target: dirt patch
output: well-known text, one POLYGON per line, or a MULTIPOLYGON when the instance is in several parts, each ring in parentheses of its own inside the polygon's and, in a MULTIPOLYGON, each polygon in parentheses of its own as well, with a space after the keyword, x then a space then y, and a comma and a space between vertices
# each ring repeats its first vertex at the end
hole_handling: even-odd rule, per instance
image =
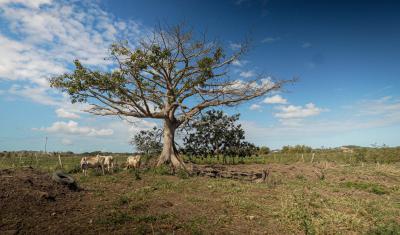
POLYGON ((52 180, 50 175, 31 168, 25 168, 21 169, 8 169, 0 170, 0 232, 14 233, 32 231, 52 231, 51 226, 62 223, 62 218, 67 216, 71 211, 76 210, 78 204, 82 193, 72 191, 66 186, 57 183, 52 180), (47 228, 42 227, 45 223, 47 228))

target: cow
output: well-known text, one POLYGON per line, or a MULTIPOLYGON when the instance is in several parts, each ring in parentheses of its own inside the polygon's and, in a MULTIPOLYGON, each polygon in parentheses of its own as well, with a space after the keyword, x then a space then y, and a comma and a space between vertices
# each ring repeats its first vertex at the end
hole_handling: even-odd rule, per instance
POLYGON ((126 169, 132 168, 137 169, 140 167, 140 163, 141 157, 140 155, 135 155, 137 156, 131 156, 127 158, 126 165, 126 169))
POLYGON ((98 155, 94 157, 83 157, 81 160, 80 165, 83 172, 86 177, 87 175, 87 170, 90 168, 96 169, 101 168, 103 176, 105 174, 104 169, 104 163, 105 159, 102 157, 98 155))
POLYGON ((110 170, 113 174, 114 166, 114 160, 113 156, 99 156, 103 158, 104 158, 104 168, 105 166, 107 170, 110 174, 110 170))

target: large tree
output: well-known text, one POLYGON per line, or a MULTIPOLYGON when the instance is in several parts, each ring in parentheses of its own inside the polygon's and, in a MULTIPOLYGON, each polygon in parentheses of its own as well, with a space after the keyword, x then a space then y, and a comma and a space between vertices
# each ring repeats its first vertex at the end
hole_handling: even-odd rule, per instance
POLYGON ((192 30, 187 30, 181 25, 171 27, 157 27, 151 36, 143 39, 133 48, 126 42, 115 43, 110 48, 110 58, 116 67, 109 71, 93 70, 85 66, 78 60, 74 60, 75 68, 73 72, 50 78, 50 85, 69 94, 72 102, 86 102, 91 104, 89 112, 98 115, 116 115, 126 117, 162 119, 164 123, 163 134, 163 148, 157 164, 169 164, 175 168, 184 167, 184 163, 178 155, 174 141, 176 129, 191 119, 204 109, 211 107, 224 105, 233 106, 260 96, 281 88, 287 81, 279 80, 273 81, 262 76, 246 81, 232 79, 228 73, 230 65, 237 60, 246 52, 247 46, 243 45, 237 50, 227 55, 221 46, 216 41, 209 41, 203 36, 198 39, 192 30))

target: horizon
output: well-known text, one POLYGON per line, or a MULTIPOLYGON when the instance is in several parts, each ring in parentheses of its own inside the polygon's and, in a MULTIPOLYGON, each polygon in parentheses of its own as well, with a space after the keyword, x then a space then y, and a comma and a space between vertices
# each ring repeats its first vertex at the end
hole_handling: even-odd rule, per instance
POLYGON ((2 0, 0 4, 0 52, 3 56, 0 60, 0 112, 1 118, 0 151, 40 151, 44 149, 45 140, 48 136, 47 152, 70 151, 77 153, 98 151, 126 153, 134 150, 129 142, 135 133, 161 124, 153 119, 135 119, 133 124, 119 118, 94 116, 83 111, 85 104, 71 104, 67 95, 49 87, 48 78, 72 71, 73 59, 79 59, 87 66, 105 71, 113 70, 106 59, 110 44, 119 40, 128 40, 132 46, 146 35, 159 21, 171 25, 183 22, 194 28, 195 33, 207 32, 210 39, 218 38, 228 50, 233 51, 249 36, 252 41, 252 50, 241 60, 232 64, 230 76, 234 79, 245 81, 261 73, 281 79, 299 77, 299 81, 286 87, 283 91, 275 92, 232 108, 218 108, 230 115, 240 113, 239 120, 246 132, 246 139, 258 146, 266 146, 271 149, 280 149, 284 146, 305 145, 315 148, 354 145, 365 147, 386 145, 392 147, 400 146, 400 44, 400 3, 393 1, 339 1, 333 2, 307 1, 302 3, 295 1, 258 1, 242 0, 220 1, 161 1, 131 2, 104 0, 98 1, 58 1, 48 0, 16 1, 2 0))

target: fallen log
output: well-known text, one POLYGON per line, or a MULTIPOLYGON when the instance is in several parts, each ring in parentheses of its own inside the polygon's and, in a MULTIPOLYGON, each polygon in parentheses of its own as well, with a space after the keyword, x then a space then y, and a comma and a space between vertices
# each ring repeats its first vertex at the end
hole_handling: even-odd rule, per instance
POLYGON ((241 180, 245 181, 258 182, 265 182, 265 181, 269 174, 269 169, 265 169, 260 172, 255 172, 251 171, 251 172, 238 171, 230 170, 223 166, 215 165, 217 166, 204 165, 206 166, 200 165, 192 165, 191 168, 191 174, 193 175, 214 178, 223 178, 241 180))

